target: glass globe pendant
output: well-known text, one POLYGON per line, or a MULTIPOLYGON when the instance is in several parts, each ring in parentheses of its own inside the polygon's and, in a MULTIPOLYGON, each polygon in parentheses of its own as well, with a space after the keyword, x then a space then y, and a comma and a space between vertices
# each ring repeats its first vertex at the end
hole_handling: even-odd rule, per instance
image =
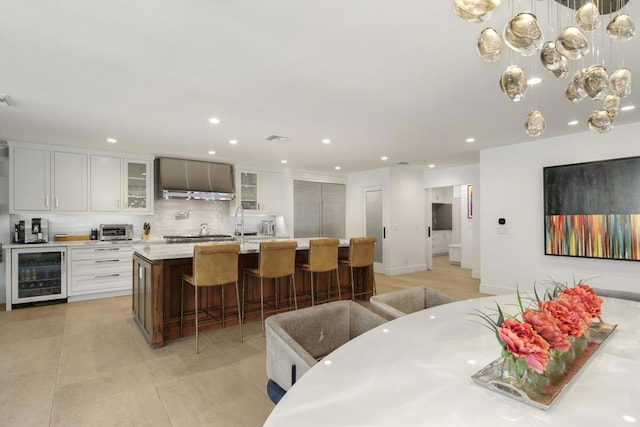
POLYGON ((484 28, 477 42, 477 51, 481 59, 486 62, 494 62, 500 58, 502 47, 502 41, 496 30, 492 28, 484 28))
POLYGON ((561 31, 556 40, 556 48, 561 54, 569 59, 575 60, 579 59, 587 53, 589 52, 589 45, 585 36, 579 28, 574 26, 569 26, 561 31))
POLYGON ((607 27, 607 32, 612 39, 619 41, 626 41, 630 40, 634 37, 636 32, 634 23, 630 16, 625 14, 621 14, 616 16, 609 24, 607 27))
POLYGON ((525 127, 525 131, 529 136, 536 137, 540 135, 545 131, 546 127, 546 121, 544 117, 540 111, 534 110, 528 114, 524 127, 525 127))
POLYGON ((621 68, 614 71, 611 75, 609 79, 609 83, 610 91, 615 95, 620 97, 624 97, 628 96, 631 92, 632 88, 632 74, 630 70, 626 68, 621 68))
POLYGON ((609 114, 606 110, 595 110, 591 115, 588 120, 588 125, 591 130, 599 134, 604 133, 610 131, 613 127, 613 120, 609 114))
POLYGON ((502 74, 499 82, 501 91, 505 93, 510 100, 517 102, 524 98, 527 88, 527 79, 524 70, 520 67, 515 65, 511 65, 502 74))

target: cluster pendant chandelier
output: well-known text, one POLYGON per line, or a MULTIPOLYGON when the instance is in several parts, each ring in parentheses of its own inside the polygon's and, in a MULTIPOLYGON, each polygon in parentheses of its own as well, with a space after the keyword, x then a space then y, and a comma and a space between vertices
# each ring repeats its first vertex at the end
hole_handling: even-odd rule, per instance
MULTIPOLYGON (((635 37, 635 26, 630 16, 621 12, 622 7, 630 0, 547 0, 549 20, 546 30, 546 39, 535 13, 536 0, 530 0, 530 11, 515 12, 520 0, 511 0, 513 16, 499 31, 488 26, 482 30, 477 41, 477 51, 481 59, 487 62, 494 62, 500 58, 504 45, 514 52, 513 58, 539 56, 539 64, 553 76, 559 79, 569 78, 564 97, 573 104, 588 98, 599 104, 588 120, 589 129, 597 133, 603 133, 611 130, 619 109, 620 99, 631 94, 632 74, 621 62, 609 75, 605 67, 604 46, 611 48, 635 37), (606 26, 601 23, 602 15, 610 15, 610 21, 606 26), (576 70, 570 78, 570 68, 576 70), (556 16, 551 16, 555 8, 556 16)), ((454 11, 463 20, 474 23, 485 23, 489 21, 493 10, 500 6, 500 0, 454 0, 454 11)), ((500 89, 511 101, 518 102, 524 98, 528 88, 527 75, 523 67, 512 62, 502 74, 499 81, 500 89)), ((534 107, 526 119, 524 127, 527 134, 534 137, 542 134, 546 127, 545 117, 534 107)), ((538 63, 534 58, 534 70, 538 63)))

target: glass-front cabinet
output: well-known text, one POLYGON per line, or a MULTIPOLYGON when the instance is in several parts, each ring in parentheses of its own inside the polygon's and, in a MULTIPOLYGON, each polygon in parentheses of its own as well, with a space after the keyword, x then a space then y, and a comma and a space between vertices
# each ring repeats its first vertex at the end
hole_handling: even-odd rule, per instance
POLYGON ((241 190, 240 195, 242 208, 248 210, 258 210, 258 174, 253 172, 241 172, 240 177, 241 186, 241 190))
POLYGON ((125 188, 125 201, 124 210, 131 212, 152 212, 151 185, 151 165, 150 161, 140 160, 124 159, 124 166, 125 178, 124 182, 125 188))
POLYGON ((12 269, 11 279, 12 295, 11 299, 13 304, 62 299, 67 298, 66 251, 66 247, 52 247, 44 248, 12 249, 12 261, 11 265, 12 269))
POLYGON ((281 209, 281 194, 282 188, 280 172, 260 171, 240 171, 240 203, 243 209, 253 211, 259 211, 263 213, 278 214, 281 209))

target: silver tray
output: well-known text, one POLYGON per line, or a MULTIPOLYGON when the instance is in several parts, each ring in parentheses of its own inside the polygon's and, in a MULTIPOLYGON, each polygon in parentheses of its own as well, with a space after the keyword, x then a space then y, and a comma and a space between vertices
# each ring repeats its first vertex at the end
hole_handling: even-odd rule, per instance
POLYGON ((570 383, 575 376, 597 351, 600 347, 616 328, 618 324, 609 324, 601 321, 592 323, 587 333, 589 340, 589 344, 581 354, 576 357, 571 367, 559 380, 556 384, 549 387, 545 393, 527 393, 527 391, 501 381, 503 358, 498 358, 472 376, 473 381, 482 386, 507 396, 536 407, 546 410, 550 408, 556 399, 570 383))

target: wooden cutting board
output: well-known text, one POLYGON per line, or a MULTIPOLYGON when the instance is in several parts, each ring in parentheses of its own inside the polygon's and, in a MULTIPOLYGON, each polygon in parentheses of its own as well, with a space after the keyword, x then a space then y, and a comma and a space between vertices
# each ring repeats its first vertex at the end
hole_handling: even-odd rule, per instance
POLYGON ((54 241, 77 241, 90 240, 90 235, 55 235, 54 237, 54 241))

